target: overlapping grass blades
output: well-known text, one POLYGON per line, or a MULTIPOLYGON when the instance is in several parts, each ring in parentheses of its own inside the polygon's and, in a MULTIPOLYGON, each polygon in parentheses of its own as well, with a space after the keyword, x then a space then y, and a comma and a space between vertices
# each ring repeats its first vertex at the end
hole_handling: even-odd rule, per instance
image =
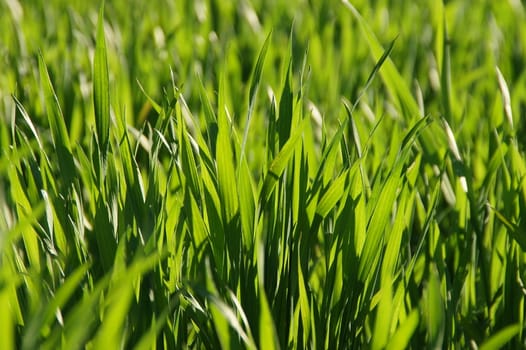
POLYGON ((518 347, 525 346, 525 227, 526 189, 522 111, 526 98, 524 75, 523 7, 512 3, 468 8, 461 1, 412 3, 372 2, 241 2, 135 2, 113 1, 101 6, 78 2, 27 3, 11 0, 0 5, 0 25, 15 30, 15 35, 0 33, 0 57, 8 69, 0 78, 0 304, 1 348, 272 348, 276 349, 518 347), (481 18, 490 18, 488 26, 480 26, 481 18))

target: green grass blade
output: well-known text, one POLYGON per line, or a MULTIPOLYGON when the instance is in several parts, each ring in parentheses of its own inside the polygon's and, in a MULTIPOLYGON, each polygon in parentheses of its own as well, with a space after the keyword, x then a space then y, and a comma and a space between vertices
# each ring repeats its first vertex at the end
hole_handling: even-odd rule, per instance
POLYGON ((258 89, 261 79, 262 72, 265 59, 269 45, 271 40, 272 32, 270 32, 266 38, 260 51, 252 75, 251 82, 249 90, 249 103, 248 110, 247 119, 244 132, 242 145, 241 147, 240 160, 244 157, 246 144, 248 136, 248 132, 255 103, 258 89))
MULTIPOLYGON (((20 178, 13 166, 8 169, 8 177, 11 188, 10 189, 11 195, 13 198, 17 198, 17 211, 20 221, 29 223, 33 210, 34 210, 23 189, 23 185, 20 178)), ((25 252, 31 266, 37 272, 41 272, 41 253, 40 249, 39 236, 33 225, 27 225, 22 232, 22 239, 24 243, 25 252)))
POLYGON ((348 180, 349 168, 346 171, 335 179, 327 190, 323 195, 317 206, 316 213, 322 217, 326 217, 332 209, 334 209, 337 203, 346 193, 345 189, 347 185, 348 180))
MULTIPOLYGON (((4 266, 0 271, 0 282, 2 285, 0 288, 0 305, 6 306, 0 314, 0 326, 2 330, 2 336, 0 339, 0 348, 8 350, 15 349, 15 327, 16 323, 15 314, 19 308, 19 299, 17 301, 15 285, 18 278, 4 266)), ((0 252, 4 253, 1 249, 0 252)))
POLYGON ((303 342, 307 343, 311 329, 310 324, 311 326, 311 313, 309 300, 309 296, 307 292, 306 284, 304 278, 300 262, 298 256, 298 261, 297 265, 298 269, 298 282, 299 298, 298 300, 300 311, 302 323, 303 335, 303 342))
POLYGON ((377 309, 376 316, 372 345, 372 350, 379 349, 384 349, 386 345, 389 338, 391 326, 393 309, 393 305, 392 286, 391 281, 386 281, 379 292, 381 294, 379 304, 377 309))
POLYGON ((239 166, 240 180, 237 184, 238 190, 239 209, 243 234, 243 240, 244 248, 248 251, 253 248, 255 216, 255 198, 254 181, 246 160, 242 160, 242 162, 239 166))
POLYGON ((520 332, 523 327, 519 324, 511 325, 504 328, 500 330, 495 334, 488 339, 481 345, 479 349, 482 350, 501 349, 520 332))
POLYGON ((386 350, 394 350, 403 349, 407 348, 413 334, 418 326, 419 318, 419 312, 415 308, 410 314, 400 327, 396 331, 390 339, 386 347, 386 350))
POLYGON ((110 101, 109 80, 107 56, 104 28, 104 0, 99 11, 97 30, 96 45, 93 70, 93 98, 95 113, 96 134, 99 144, 99 151, 101 152, 103 161, 105 161, 108 149, 109 142, 110 122, 110 101))
POLYGON ((226 118, 219 118, 218 133, 216 150, 217 170, 218 183, 220 196, 224 212, 224 224, 229 225, 234 217, 237 215, 239 209, 237 184, 236 179, 235 161, 231 143, 231 127, 226 118))
POLYGON ((40 77, 45 100, 48 119, 55 148, 57 154, 60 171, 64 178, 64 182, 67 187, 72 184, 76 175, 74 162, 69 138, 61 109, 47 70, 42 54, 38 57, 40 77))
POLYGON ((260 302, 259 332, 259 345, 260 349, 278 350, 280 348, 278 340, 276 328, 273 319, 266 294, 265 295, 264 289, 261 289, 259 298, 260 302))
POLYGON ((441 289, 438 272, 435 266, 432 264, 426 292, 425 303, 425 309, 424 314, 427 327, 429 346, 433 349, 441 349, 444 341, 445 323, 445 315, 443 301, 441 294, 441 289))
POLYGON ((279 147, 282 148, 286 141, 289 139, 291 130, 293 115, 293 95, 291 83, 291 72, 292 60, 290 60, 286 71, 285 80, 282 93, 280 98, 279 105, 279 117, 277 121, 278 128, 279 134, 279 147))

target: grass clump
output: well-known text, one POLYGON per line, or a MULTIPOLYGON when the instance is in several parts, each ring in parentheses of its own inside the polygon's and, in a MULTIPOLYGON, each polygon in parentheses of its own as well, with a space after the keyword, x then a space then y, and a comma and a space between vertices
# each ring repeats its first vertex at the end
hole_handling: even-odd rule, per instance
POLYGON ((489 2, 468 11, 462 1, 413 3, 313 2, 159 2, 151 3, 115 1, 100 7, 82 2, 38 1, 28 4, 10 0, 0 4, 0 24, 9 30, 1 35, 0 57, 6 68, 0 79, 0 306, 1 348, 363 348, 517 348, 525 346, 525 249, 523 214, 526 206, 523 109, 526 99, 524 79, 523 5, 514 3, 496 6, 489 2))

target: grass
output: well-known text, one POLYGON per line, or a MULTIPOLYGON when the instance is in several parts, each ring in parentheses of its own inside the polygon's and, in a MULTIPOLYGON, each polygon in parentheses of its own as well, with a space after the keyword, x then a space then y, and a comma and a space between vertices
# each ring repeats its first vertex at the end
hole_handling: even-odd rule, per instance
POLYGON ((240 1, 236 2, 111 1, 105 4, 62 0, 23 2, 8 0, 0 6, 0 57, 4 69, 0 77, 0 321, 2 349, 61 348, 372 348, 511 348, 526 347, 526 245, 524 215, 526 208, 525 114, 525 8, 520 2, 467 4, 461 1, 373 2, 240 1))

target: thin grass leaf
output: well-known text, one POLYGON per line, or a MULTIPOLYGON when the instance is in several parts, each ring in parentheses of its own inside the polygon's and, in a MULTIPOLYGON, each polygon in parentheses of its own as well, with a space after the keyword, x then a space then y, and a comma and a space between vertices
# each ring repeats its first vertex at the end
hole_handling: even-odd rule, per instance
POLYGON ((316 213, 324 218, 328 215, 330 211, 334 209, 337 203, 346 193, 345 188, 347 186, 349 170, 348 168, 346 171, 335 179, 325 193, 324 193, 317 206, 316 213))
POLYGON ((277 125, 279 133, 279 145, 280 149, 281 149, 290 136, 291 129, 293 116, 293 94, 291 84, 291 75, 292 57, 288 64, 286 73, 285 74, 285 80, 282 93, 280 98, 279 105, 279 117, 277 121, 277 125))
POLYGON ((338 155, 338 146, 342 139, 348 123, 349 119, 348 117, 339 125, 338 129, 334 135, 331 139, 329 145, 324 147, 320 165, 319 166, 315 178, 314 187, 315 192, 320 186, 326 186, 329 181, 331 180, 334 173, 334 168, 336 164, 336 159, 338 155))
POLYGON ((228 316, 223 313, 221 309, 218 305, 220 303, 217 297, 218 292, 212 274, 209 262, 210 261, 206 260, 207 277, 206 282, 207 289, 211 294, 210 299, 211 297, 212 301, 209 306, 211 315, 211 320, 214 326, 216 334, 220 342, 222 348, 225 349, 230 348, 232 344, 231 343, 232 339, 228 320, 228 316))
POLYGON ((270 42, 270 40, 273 32, 269 32, 266 38, 260 51, 251 77, 251 81, 249 91, 249 103, 248 108, 247 119, 244 131, 243 140, 241 147, 240 157, 240 161, 237 163, 241 163, 241 159, 243 159, 245 152, 246 143, 248 138, 248 133, 255 103, 257 93, 261 78, 264 63, 266 55, 270 42))
POLYGON ((522 250, 526 251, 526 236, 519 226, 508 219, 499 211, 492 206, 488 205, 490 209, 492 209, 495 215, 500 222, 506 227, 508 235, 513 239, 514 239, 516 243, 520 246, 522 250))
POLYGON ((219 121, 216 151, 217 169, 218 184, 221 201, 224 212, 224 223, 226 226, 231 224, 231 222, 237 214, 239 209, 237 183, 236 182, 236 171, 234 165, 235 161, 231 143, 231 127, 225 118, 221 118, 219 121))
MULTIPOLYGON (((216 148, 218 133, 218 125, 217 118, 214 112, 210 101, 207 95, 206 90, 204 86, 200 76, 198 76, 199 88, 200 88, 199 93, 200 101, 204 108, 204 113, 205 119, 207 124, 206 131, 208 135, 209 146, 211 150, 212 154, 216 154, 216 148)), ((218 107, 223 109, 223 106, 218 107)), ((222 76, 220 79, 223 80, 222 76)))
POLYGON ((441 349, 444 341, 445 323, 445 315, 443 301, 441 294, 441 290, 438 272, 435 266, 432 264, 426 292, 425 319, 427 327, 428 340, 430 348, 435 349, 441 349))
MULTIPOLYGON (((24 223, 30 223, 31 214, 33 213, 33 208, 23 189, 23 186, 14 166, 11 166, 8 170, 8 177, 10 184, 10 190, 12 198, 17 198, 17 213, 20 221, 24 223)), ((37 272, 41 272, 41 254, 38 234, 32 225, 23 225, 25 229, 22 233, 22 239, 24 243, 25 251, 31 267, 37 272)))
POLYGON ((379 293, 381 293, 379 304, 377 309, 376 316, 372 345, 371 349, 383 349, 386 345, 389 338, 391 326, 393 309, 393 305, 392 286, 391 281, 386 281, 383 285, 379 293))
POLYGON ((505 114, 507 118, 511 130, 515 129, 514 128, 513 116, 511 102, 511 98, 508 86, 505 79, 497 65, 495 68, 498 80, 500 90, 501 90, 502 99, 504 107, 505 114))
POLYGON ((302 321, 303 337, 303 342, 307 343, 311 329, 310 325, 311 315, 309 298, 309 294, 307 292, 306 284, 304 278, 300 262, 298 256, 298 261, 297 265, 298 269, 298 284, 299 296, 298 303, 300 307, 300 312, 302 321))
POLYGON ((100 152, 102 156, 101 159, 105 162, 108 150, 110 126, 110 106, 109 77, 108 70, 107 53, 104 30, 104 0, 100 6, 97 28, 96 46, 95 53, 93 71, 93 98, 95 114, 96 133, 100 152))
POLYGON ((194 154, 194 148, 192 144, 185 120, 182 114, 182 107, 179 102, 176 107, 177 129, 177 135, 179 142, 179 152, 181 160, 181 167, 185 177, 188 182, 189 188, 191 190, 195 200, 200 201, 202 196, 201 191, 201 183, 198 174, 196 157, 194 154))
POLYGON ((21 102, 13 95, 12 96, 12 97, 15 102, 16 106, 23 118, 25 123, 27 124, 31 131, 39 146, 40 150, 44 151, 44 147, 35 126, 21 102))
POLYGON ((74 162, 69 138, 61 109, 50 79, 43 57, 40 53, 38 57, 40 77, 45 100, 48 119, 55 148, 57 154, 60 171, 64 179, 64 183, 67 189, 72 184, 76 175, 74 162))
POLYGON ((139 88, 145 96, 156 112, 160 114, 162 113, 162 107, 147 93, 142 85, 139 80, 137 80, 137 84, 139 87, 139 88))
POLYGON ((276 328, 273 319, 266 294, 263 289, 259 289, 261 294, 259 297, 260 301, 259 334, 259 348, 262 349, 276 350, 280 349, 276 328))
MULTIPOLYGON (((346 104, 346 108, 350 116, 354 111, 363 95, 368 89, 380 69, 386 60, 390 55, 394 47, 397 38, 393 39, 388 47, 377 61, 371 72, 368 77, 365 84, 352 107, 353 108, 349 108, 346 104)), ((345 105, 345 99, 344 102, 345 105)))
POLYGON ((240 180, 237 185, 238 189, 238 198, 240 215, 243 234, 243 244, 246 251, 253 249, 255 215, 256 217, 255 206, 256 201, 255 196, 254 181, 246 160, 242 160, 242 162, 239 166, 240 180))

